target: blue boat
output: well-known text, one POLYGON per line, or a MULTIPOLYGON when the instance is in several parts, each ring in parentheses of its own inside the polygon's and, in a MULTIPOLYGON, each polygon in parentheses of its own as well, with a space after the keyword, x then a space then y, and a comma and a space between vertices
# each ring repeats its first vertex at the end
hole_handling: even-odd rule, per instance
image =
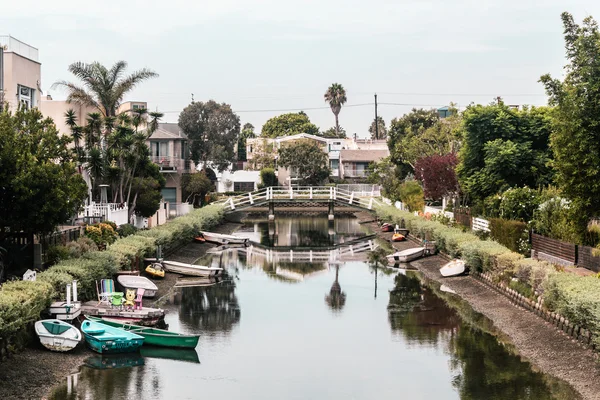
POLYGON ((91 349, 96 352, 102 354, 122 353, 138 351, 144 341, 143 337, 134 333, 92 321, 86 320, 81 325, 81 331, 83 332, 86 342, 91 349))

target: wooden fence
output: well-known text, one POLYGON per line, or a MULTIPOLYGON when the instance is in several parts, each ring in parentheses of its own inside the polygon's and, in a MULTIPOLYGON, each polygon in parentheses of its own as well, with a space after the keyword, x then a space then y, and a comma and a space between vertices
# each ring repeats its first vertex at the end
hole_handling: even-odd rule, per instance
POLYGON ((573 265, 576 265, 577 261, 577 245, 560 241, 555 239, 532 233, 531 235, 532 249, 536 252, 540 252, 557 258, 573 265))
POLYGON ((454 215, 455 221, 464 226, 468 228, 472 228, 472 221, 471 210, 469 209, 459 208, 455 208, 454 211, 454 215))
POLYGON ((593 256, 593 248, 586 246, 578 246, 578 254, 577 265, 596 272, 600 272, 600 257, 596 256, 593 256))

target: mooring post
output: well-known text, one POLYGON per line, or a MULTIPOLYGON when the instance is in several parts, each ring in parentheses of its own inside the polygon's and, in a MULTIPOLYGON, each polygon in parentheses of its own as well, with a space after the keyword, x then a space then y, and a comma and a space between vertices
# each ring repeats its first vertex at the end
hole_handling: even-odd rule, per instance
POLYGON ((329 221, 333 221, 334 219, 334 202, 335 201, 331 200, 329 202, 329 210, 328 217, 329 221))
POLYGON ((275 217, 274 212, 274 201, 271 199, 269 203, 269 213, 268 217, 269 221, 273 221, 275 217))

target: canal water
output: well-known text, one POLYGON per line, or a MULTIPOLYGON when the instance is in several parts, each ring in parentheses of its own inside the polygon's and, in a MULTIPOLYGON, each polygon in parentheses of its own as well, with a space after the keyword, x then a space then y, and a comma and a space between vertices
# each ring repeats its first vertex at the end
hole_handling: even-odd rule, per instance
POLYGON ((325 218, 281 218, 274 226, 262 221, 253 221, 240 229, 240 235, 251 235, 272 253, 234 249, 213 255, 229 272, 222 282, 206 282, 204 286, 176 288, 165 300, 166 318, 170 330, 202 335, 196 350, 182 351, 144 347, 140 354, 105 357, 91 354, 79 371, 53 390, 51 399, 440 399, 474 399, 507 400, 530 399, 577 399, 577 395, 565 384, 533 370, 496 332, 493 324, 443 287, 428 281, 416 271, 386 268, 359 259, 361 254, 350 254, 351 261, 290 260, 286 253, 288 247, 294 247, 299 255, 304 247, 310 247, 315 255, 322 249, 332 251, 369 233, 353 218, 340 218, 331 226, 325 218))

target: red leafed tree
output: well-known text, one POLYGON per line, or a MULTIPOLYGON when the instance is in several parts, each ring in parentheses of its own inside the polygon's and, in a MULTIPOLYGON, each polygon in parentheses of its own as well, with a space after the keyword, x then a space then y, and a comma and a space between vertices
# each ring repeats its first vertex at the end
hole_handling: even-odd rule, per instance
POLYGON ((415 165, 415 173, 416 179, 422 183, 425 197, 431 199, 437 200, 449 194, 458 192, 459 187, 457 177, 455 172, 455 168, 458 163, 458 159, 454 153, 450 153, 445 155, 436 155, 420 158, 415 165))

